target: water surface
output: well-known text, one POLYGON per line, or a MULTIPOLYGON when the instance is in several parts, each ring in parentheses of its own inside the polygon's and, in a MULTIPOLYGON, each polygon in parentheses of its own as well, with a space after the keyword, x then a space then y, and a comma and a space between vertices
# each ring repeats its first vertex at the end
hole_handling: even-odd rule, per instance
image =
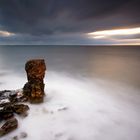
POLYGON ((105 47, 97 46, 0 46, 0 89, 15 89, 23 87, 26 81, 26 74, 24 68, 25 63, 28 59, 39 58, 44 58, 47 65, 47 71, 45 79, 46 88, 45 90, 47 95, 44 103, 38 106, 36 105, 30 105, 29 115, 26 119, 19 118, 19 129, 2 138, 2 140, 10 139, 17 134, 19 138, 21 132, 26 131, 28 134, 27 140, 46 140, 46 138, 50 140, 94 140, 138 140, 140 136, 140 120, 139 122, 140 114, 140 77, 139 73, 140 69, 140 47, 132 46, 103 46, 105 47), (66 107, 66 111, 62 109, 66 107))

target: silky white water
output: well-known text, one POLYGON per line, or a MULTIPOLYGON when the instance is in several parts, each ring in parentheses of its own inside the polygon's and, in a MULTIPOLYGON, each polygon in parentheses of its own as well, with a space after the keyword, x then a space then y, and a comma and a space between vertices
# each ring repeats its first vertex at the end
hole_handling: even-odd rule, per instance
POLYGON ((26 118, 18 117, 19 123, 19 128, 5 136, 0 138, 2 140, 10 140, 15 136, 22 140, 21 135, 22 132, 28 133, 27 134, 26 140, 139 140, 140 134, 140 120, 139 122, 140 114, 140 77, 139 73, 140 67, 140 49, 136 47, 98 47, 56 46, 0 46, 0 90, 11 89, 19 89, 23 87, 27 80, 24 68, 24 64, 28 59, 37 58, 44 58, 47 65, 47 70, 45 80, 45 90, 46 94, 44 103, 37 105, 29 104, 30 109, 26 118))
MULTIPOLYGON (((111 83, 98 79, 93 80, 85 78, 75 78, 68 74, 64 73, 58 73, 53 71, 48 73, 45 79, 46 87, 46 95, 44 103, 37 105, 33 105, 29 104, 30 108, 28 117, 24 118, 24 119, 19 117, 19 128, 15 131, 1 138, 3 140, 8 140, 13 138, 11 137, 18 136, 20 139, 20 133, 25 131, 28 135, 26 139, 29 140, 33 139, 34 140, 93 140, 93 139, 100 140, 123 140, 121 139, 130 140, 138 140, 139 136, 140 126, 139 118, 140 114, 139 110, 140 104, 140 100, 139 91, 126 86, 125 85, 121 86, 116 83, 111 83)), ((25 79, 19 76, 13 75, 8 75, 2 80, 6 82, 0 86, 1 89, 14 88, 20 87, 25 83, 25 79)))

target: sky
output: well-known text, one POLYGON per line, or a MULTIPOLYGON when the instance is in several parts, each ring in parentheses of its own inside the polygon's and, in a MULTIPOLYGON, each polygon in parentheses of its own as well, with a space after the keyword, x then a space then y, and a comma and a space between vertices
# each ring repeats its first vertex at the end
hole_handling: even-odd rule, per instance
POLYGON ((21 44, 26 45, 89 45, 124 45, 140 45, 140 0, 0 0, 0 45, 17 45, 21 44))

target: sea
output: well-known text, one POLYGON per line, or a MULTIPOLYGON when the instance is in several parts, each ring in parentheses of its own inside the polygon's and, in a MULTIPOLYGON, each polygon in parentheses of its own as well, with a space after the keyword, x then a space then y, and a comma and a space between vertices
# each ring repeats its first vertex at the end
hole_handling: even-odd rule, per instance
POLYGON ((20 134, 25 131, 28 135, 26 139, 29 140, 33 139, 36 140, 100 140, 138 140, 140 137, 140 120, 139 122, 140 114, 140 46, 95 46, 53 45, 0 45, 0 90, 11 89, 21 89, 27 81, 25 69, 25 62, 31 59, 44 59, 47 67, 45 79, 44 78, 46 95, 44 104, 38 105, 30 105, 29 117, 23 119, 21 118, 19 129, 3 137, 2 140, 11 139, 16 135, 20 140, 20 134))

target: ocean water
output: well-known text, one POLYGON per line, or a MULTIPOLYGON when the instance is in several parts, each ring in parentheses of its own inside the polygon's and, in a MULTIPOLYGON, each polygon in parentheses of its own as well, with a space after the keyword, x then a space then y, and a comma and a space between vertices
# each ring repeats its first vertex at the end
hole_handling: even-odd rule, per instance
POLYGON ((46 86, 45 87, 46 95, 44 104, 38 105, 30 105, 29 115, 26 119, 19 118, 19 129, 1 138, 3 140, 8 140, 15 136, 20 137, 21 132, 26 132, 28 135, 27 140, 35 139, 36 140, 87 140, 138 140, 140 136, 140 120, 139 122, 140 114, 140 73, 140 46, 20 46, 0 46, 0 90, 9 89, 18 89, 23 87, 27 80, 25 71, 24 69, 25 63, 28 59, 41 58, 45 59, 47 67, 45 82, 46 86))

